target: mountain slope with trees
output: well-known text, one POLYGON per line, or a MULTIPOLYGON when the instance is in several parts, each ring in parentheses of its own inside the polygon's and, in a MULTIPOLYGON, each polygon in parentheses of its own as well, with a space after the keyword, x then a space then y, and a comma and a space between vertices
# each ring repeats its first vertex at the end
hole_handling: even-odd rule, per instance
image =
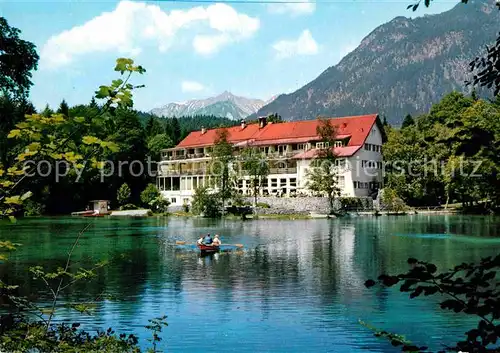
MULTIPOLYGON (((494 43, 497 34, 500 14, 492 1, 471 1, 467 4, 458 4, 451 10, 440 14, 412 19, 400 16, 377 28, 364 39, 359 46, 336 65, 327 69, 314 80, 291 94, 284 94, 259 110, 255 115, 279 114, 286 120, 313 119, 320 115, 329 115, 338 116, 363 114, 376 112, 386 116, 390 123, 400 125, 407 114, 417 115, 428 111, 433 103, 437 103, 446 93, 456 90, 461 92, 470 93, 470 87, 466 86, 465 81, 474 79, 469 72, 469 64, 476 56, 484 54, 485 46, 494 43)), ((479 91, 480 96, 491 92, 479 91)))

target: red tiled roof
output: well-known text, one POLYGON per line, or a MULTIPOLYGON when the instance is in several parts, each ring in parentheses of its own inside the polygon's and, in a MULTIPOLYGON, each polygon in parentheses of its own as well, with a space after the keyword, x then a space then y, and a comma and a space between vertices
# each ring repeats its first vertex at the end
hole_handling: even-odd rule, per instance
MULTIPOLYGON (((302 121, 286 122, 273 124, 269 123, 264 128, 260 129, 258 124, 249 124, 243 129, 239 126, 228 128, 228 138, 229 142, 240 145, 264 145, 307 142, 320 139, 316 131, 319 121, 319 119, 302 121)), ((340 148, 343 151, 338 153, 355 153, 364 142, 377 118, 377 114, 337 118, 329 118, 337 128, 338 138, 345 138, 350 137, 347 146, 340 148), (346 149, 346 147, 356 147, 355 149, 352 148, 346 149)), ((192 132, 183 140, 177 146, 177 148, 189 148, 213 145, 216 138, 216 129, 207 130, 204 135, 199 131, 192 132)))
MULTIPOLYGON (((192 132, 175 147, 181 148, 200 147, 213 145, 217 137, 217 129, 211 129, 202 134, 200 130, 192 132)), ((228 141, 234 143, 250 139, 255 135, 259 133, 261 129, 259 129, 259 124, 249 124, 242 130, 240 125, 228 128, 227 127, 228 135, 228 141)))

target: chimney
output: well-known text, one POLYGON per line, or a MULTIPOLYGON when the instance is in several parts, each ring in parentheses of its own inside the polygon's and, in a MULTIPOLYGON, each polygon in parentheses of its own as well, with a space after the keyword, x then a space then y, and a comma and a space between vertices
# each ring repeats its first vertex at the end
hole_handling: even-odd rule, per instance
POLYGON ((263 116, 262 116, 258 118, 259 122, 259 128, 262 128, 266 126, 267 124, 267 117, 263 116))
POLYGON ((245 120, 241 120, 241 128, 242 130, 246 128, 246 121, 245 120))
POLYGON ((202 135, 206 133, 206 128, 204 127, 201 128, 201 133, 202 135))

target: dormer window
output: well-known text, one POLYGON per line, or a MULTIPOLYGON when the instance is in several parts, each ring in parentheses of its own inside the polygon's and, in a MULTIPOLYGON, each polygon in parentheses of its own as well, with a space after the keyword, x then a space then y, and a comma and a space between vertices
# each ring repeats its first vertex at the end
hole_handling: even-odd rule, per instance
POLYGON ((335 147, 341 147, 343 146, 343 142, 341 141, 335 141, 334 146, 335 147))

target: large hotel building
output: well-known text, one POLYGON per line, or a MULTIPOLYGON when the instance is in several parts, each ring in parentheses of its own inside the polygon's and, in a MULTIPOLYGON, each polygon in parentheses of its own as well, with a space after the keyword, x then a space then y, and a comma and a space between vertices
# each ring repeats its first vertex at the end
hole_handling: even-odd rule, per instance
MULTIPOLYGON (((320 148, 325 148, 324 143, 316 131, 320 120, 314 120, 272 123, 261 117, 258 122, 246 124, 243 120, 240 125, 227 128, 227 138, 234 148, 234 154, 238 155, 244 148, 258 148, 269 164, 269 173, 260 190, 261 196, 274 195, 285 197, 308 195, 307 180, 307 171, 320 148)), ((374 195, 382 183, 382 144, 385 137, 383 127, 377 114, 337 118, 330 118, 336 129, 336 141, 333 147, 337 158, 336 163, 338 183, 342 196, 351 197, 365 197, 374 195)), ((162 151, 162 160, 158 169, 157 185, 162 194, 174 205, 189 204, 196 188, 200 186, 211 186, 214 177, 211 173, 212 151, 217 135, 217 129, 203 129, 192 132, 174 148, 162 151)), ((252 189, 249 177, 243 174, 237 180, 235 187, 244 195, 251 195, 252 189)))

